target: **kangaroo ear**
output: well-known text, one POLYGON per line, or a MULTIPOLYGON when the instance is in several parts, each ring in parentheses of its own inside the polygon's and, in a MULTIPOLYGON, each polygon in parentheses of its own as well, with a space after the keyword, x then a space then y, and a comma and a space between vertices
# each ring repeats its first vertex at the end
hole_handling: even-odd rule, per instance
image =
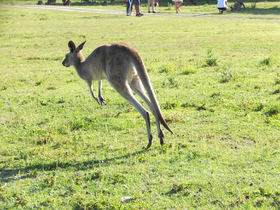
POLYGON ((68 45, 70 52, 75 52, 73 51, 77 48, 76 47, 73 41, 69 41, 68 44, 68 45))
POLYGON ((79 45, 76 49, 77 52, 83 49, 83 47, 86 42, 85 40, 84 42, 79 45))

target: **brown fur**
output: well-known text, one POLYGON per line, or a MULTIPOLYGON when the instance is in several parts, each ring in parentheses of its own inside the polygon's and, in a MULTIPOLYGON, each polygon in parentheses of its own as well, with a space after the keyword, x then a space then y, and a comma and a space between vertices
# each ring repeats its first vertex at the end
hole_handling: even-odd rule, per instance
POLYGON ((237 1, 235 2, 233 7, 229 7, 231 8, 231 11, 237 11, 241 9, 242 7, 245 8, 245 7, 244 3, 240 1, 237 1))

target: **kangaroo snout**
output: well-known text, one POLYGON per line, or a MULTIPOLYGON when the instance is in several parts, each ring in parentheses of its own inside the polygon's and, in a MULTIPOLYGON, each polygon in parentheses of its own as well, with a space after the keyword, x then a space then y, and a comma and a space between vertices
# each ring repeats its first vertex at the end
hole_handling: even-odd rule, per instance
POLYGON ((65 60, 63 60, 62 65, 66 67, 68 67, 70 66, 66 64, 65 60))

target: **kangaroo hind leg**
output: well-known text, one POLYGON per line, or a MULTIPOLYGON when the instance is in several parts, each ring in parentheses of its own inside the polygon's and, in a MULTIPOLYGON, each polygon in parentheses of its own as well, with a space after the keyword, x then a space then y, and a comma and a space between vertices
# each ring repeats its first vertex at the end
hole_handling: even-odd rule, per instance
POLYGON ((149 112, 140 104, 133 94, 131 89, 127 82, 123 85, 118 84, 113 81, 115 80, 113 80, 111 81, 110 82, 114 89, 115 88, 118 93, 134 106, 137 111, 141 114, 145 121, 146 122, 146 126, 148 138, 149 142, 146 148, 147 150, 152 144, 152 138, 153 138, 151 133, 150 122, 149 112))
POLYGON ((160 122, 158 118, 158 116, 150 100, 147 95, 145 90, 144 89, 142 82, 140 81, 138 77, 136 77, 130 82, 130 86, 135 93, 138 94, 147 105, 153 114, 156 120, 157 129, 158 133, 158 136, 160 140, 160 144, 163 145, 164 143, 164 139, 163 141, 164 135, 164 134, 161 128, 160 122))

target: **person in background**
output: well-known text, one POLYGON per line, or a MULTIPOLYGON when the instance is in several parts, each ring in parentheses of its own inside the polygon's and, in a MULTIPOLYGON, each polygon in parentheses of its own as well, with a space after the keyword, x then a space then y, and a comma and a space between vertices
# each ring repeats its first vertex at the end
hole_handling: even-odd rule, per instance
POLYGON ((148 0, 148 13, 150 13, 151 11, 150 12, 150 8, 152 5, 152 13, 156 13, 155 10, 155 0, 148 0))
POLYGON ((178 14, 180 10, 181 5, 183 4, 183 0, 171 0, 174 1, 175 5, 175 9, 177 15, 178 14))
POLYGON ((223 14, 223 11, 227 10, 227 0, 218 0, 217 5, 218 11, 219 9, 219 14, 223 14))
POLYGON ((144 15, 140 12, 140 5, 141 1, 139 0, 126 0, 127 2, 127 6, 126 10, 127 12, 127 16, 130 16, 132 11, 132 6, 135 5, 136 15, 136 16, 140 17, 144 15))
POLYGON ((126 0, 126 10, 127 16, 131 16, 132 8, 132 6, 130 0, 126 0))

